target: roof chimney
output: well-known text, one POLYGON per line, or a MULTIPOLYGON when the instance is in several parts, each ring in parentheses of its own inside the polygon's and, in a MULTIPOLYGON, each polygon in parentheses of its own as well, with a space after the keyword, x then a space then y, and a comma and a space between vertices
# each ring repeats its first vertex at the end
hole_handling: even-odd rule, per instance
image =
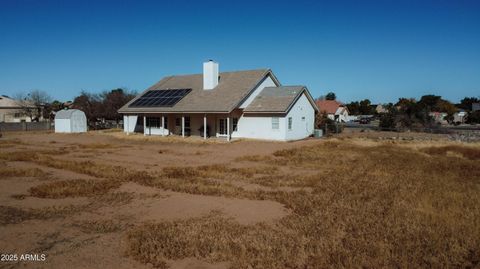
POLYGON ((213 89, 218 85, 219 79, 219 64, 213 61, 214 60, 209 60, 208 62, 204 62, 203 65, 203 86, 204 90, 209 90, 213 89))

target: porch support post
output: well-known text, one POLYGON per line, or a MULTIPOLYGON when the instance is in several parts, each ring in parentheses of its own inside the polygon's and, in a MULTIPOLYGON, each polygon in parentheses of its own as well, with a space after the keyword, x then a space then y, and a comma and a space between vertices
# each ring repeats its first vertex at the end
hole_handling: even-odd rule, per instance
POLYGON ((165 136, 165 126, 164 115, 163 114, 161 115, 162 119, 162 136, 165 136))
POLYGON ((144 118, 143 131, 145 137, 146 135, 146 117, 144 114, 143 120, 144 118))
POLYGON ((227 120, 227 141, 230 141, 230 118, 228 115, 227 120))
POLYGON ((126 117, 126 122, 124 122, 124 126, 126 123, 127 131, 127 135, 129 135, 129 118, 130 118, 128 114, 126 117))
POLYGON ((207 131, 207 118, 205 113, 204 115, 204 140, 206 139, 207 131))
POLYGON ((185 118, 182 114, 182 120, 181 124, 182 132, 182 137, 185 137, 185 118))

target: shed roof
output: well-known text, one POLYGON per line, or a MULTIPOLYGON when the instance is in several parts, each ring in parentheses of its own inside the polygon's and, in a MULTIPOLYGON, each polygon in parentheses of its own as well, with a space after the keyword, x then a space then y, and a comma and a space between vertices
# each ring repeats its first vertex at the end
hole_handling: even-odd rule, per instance
POLYGON ((71 119, 72 115, 75 113, 80 113, 84 114, 84 112, 80 110, 76 109, 70 109, 68 110, 61 110, 57 112, 56 111, 55 119, 71 119))
POLYGON ((262 112, 260 113, 269 112, 288 112, 289 109, 304 92, 307 93, 307 97, 312 104, 316 111, 317 109, 312 99, 308 92, 305 86, 282 86, 278 87, 265 87, 262 91, 244 110, 244 112, 249 113, 262 112))
POLYGON ((119 109, 119 113, 154 112, 230 112, 237 107, 264 78, 269 74, 276 80, 269 69, 254 70, 229 72, 223 72, 219 74, 219 83, 213 90, 203 90, 203 74, 172 76, 165 77, 157 83, 149 88, 119 109), (193 90, 172 107, 129 107, 130 104, 147 92, 153 90, 167 90, 170 89, 191 89, 193 90))

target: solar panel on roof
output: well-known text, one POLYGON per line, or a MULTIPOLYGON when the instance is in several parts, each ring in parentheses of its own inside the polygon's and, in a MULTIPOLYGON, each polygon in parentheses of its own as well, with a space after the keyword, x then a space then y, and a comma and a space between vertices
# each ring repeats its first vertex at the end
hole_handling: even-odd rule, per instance
POLYGON ((154 90, 146 92, 146 93, 129 105, 129 107, 171 107, 177 103, 191 91, 191 89, 171 89, 167 90, 154 90))

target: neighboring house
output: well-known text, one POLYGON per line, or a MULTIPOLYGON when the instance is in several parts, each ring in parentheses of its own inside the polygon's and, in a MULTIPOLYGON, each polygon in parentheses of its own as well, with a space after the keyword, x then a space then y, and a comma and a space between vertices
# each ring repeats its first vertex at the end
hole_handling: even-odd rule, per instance
POLYGON ((316 101, 317 107, 318 107, 320 112, 324 112, 327 113, 328 118, 337 122, 345 122, 349 121, 349 113, 348 108, 341 103, 335 100, 318 100, 316 101))
POLYGON ((81 133, 87 131, 87 122, 85 114, 83 111, 75 109, 71 109, 67 110, 61 110, 56 112, 55 117, 55 133, 81 133))
POLYGON ((455 112, 453 116, 454 116, 453 122, 456 123, 465 123, 467 115, 467 112, 463 111, 458 111, 460 112, 455 112))
POLYGON ((32 120, 30 116, 26 114, 23 108, 26 106, 33 111, 35 111, 34 116, 40 120, 43 120, 41 110, 43 108, 36 108, 33 104, 29 105, 9 97, 5 95, 0 95, 0 122, 31 122, 32 120))
POLYGON ((318 110, 313 99, 305 86, 282 86, 270 69, 229 72, 219 73, 218 63, 210 61, 203 64, 203 74, 171 76, 164 78, 149 88, 118 110, 124 115, 124 130, 127 134, 136 131, 142 132, 146 135, 167 135, 174 134, 183 136, 194 135, 206 137, 243 138, 278 140, 293 140, 302 139, 313 134, 314 128, 315 114, 318 110))
POLYGON ((381 114, 386 113, 388 112, 386 108, 381 104, 379 104, 375 106, 375 109, 376 113, 381 114))
POLYGON ((448 114, 444 112, 429 112, 429 116, 433 118, 434 122, 440 124, 444 125, 448 124, 448 121, 445 119, 448 114))

